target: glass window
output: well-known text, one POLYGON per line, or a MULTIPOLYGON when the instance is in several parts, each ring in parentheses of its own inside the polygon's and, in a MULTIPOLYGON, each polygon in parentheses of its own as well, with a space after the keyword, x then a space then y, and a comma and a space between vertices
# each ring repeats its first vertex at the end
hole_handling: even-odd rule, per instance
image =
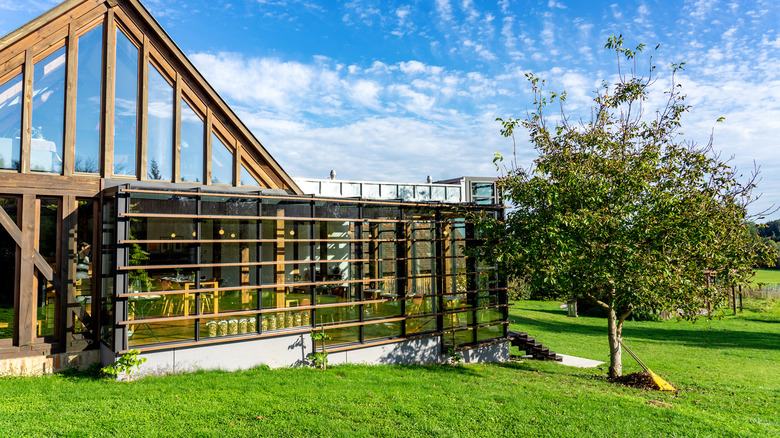
POLYGON ((368 199, 375 199, 380 197, 380 192, 378 184, 374 184, 362 183, 362 192, 361 197, 368 199))
POLYGON ((157 180, 172 181, 173 163, 173 103, 174 92, 173 88, 157 69, 150 63, 148 85, 148 114, 147 137, 147 178, 151 180, 157 180))
POLYGON ((100 339, 113 348, 114 342, 115 290, 116 250, 116 200, 113 198, 106 198, 103 204, 102 240, 101 257, 101 273, 102 279, 101 292, 100 339))
POLYGON ((113 173, 117 175, 136 175, 137 114, 138 96, 138 48, 120 30, 116 28, 115 94, 114 106, 114 131, 113 135, 114 145, 114 166, 113 173))
POLYGON ((242 163, 241 168, 241 185, 246 186, 261 186, 258 182, 246 168, 242 163))
POLYGON ((447 202, 460 202, 461 195, 461 191, 460 187, 446 187, 447 202))
MULTIPOLYGON (((52 269, 57 273, 58 229, 60 214, 59 207, 60 203, 58 199, 41 199, 39 206, 39 231, 38 250, 52 269)), ((56 301, 57 289, 44 278, 43 274, 39 273, 38 278, 37 317, 36 333, 39 337, 55 335, 56 307, 56 301)))
POLYGON ((380 197, 383 199, 398 199, 398 186, 389 184, 382 184, 380 187, 381 192, 380 197))
POLYGON ((430 200, 431 198, 431 188, 430 186, 418 185, 416 190, 417 194, 417 200, 424 201, 430 200))
POLYGON ((64 102, 66 55, 65 46, 34 65, 33 90, 33 103, 31 136, 30 169, 34 171, 57 173, 62 173, 62 159, 64 127, 64 102))
MULTIPOLYGON (((95 265, 93 251, 94 209, 94 202, 91 200, 79 200, 77 212, 77 258, 71 262, 76 262, 76 274, 74 280, 75 292, 77 303, 83 307, 87 313, 91 315, 93 269, 95 265)), ((80 333, 86 331, 81 321, 74 319, 74 333, 80 333)))
MULTIPOLYGON (((13 338, 14 329, 14 302, 15 290, 13 278, 16 278, 16 254, 17 244, 8 233, 4 227, 0 227, 0 275, 8 281, 0 290, 0 340, 13 338)), ((17 218, 17 214, 18 202, 16 198, 1 197, 0 200, 0 205, 16 224, 17 218)))
POLYGON ((232 184, 233 178, 233 154, 219 138, 216 134, 212 133, 212 155, 211 160, 212 168, 212 172, 211 182, 215 184, 232 184))
POLYGON ((22 103, 23 75, 19 74, 4 84, 0 85, 0 169, 8 169, 19 170, 22 103))
POLYGON ((74 172, 99 173, 100 169, 101 96, 102 76, 102 25, 100 25, 78 38, 78 62, 76 112, 75 151, 74 172))
POLYGON ((185 100, 182 98, 181 113, 181 146, 180 173, 181 181, 192 182, 203 182, 204 164, 204 124, 202 120, 185 100))

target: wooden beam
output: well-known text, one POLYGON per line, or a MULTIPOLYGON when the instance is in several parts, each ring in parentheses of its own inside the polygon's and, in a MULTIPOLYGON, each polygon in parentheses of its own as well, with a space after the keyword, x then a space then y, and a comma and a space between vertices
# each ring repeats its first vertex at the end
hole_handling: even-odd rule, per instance
POLYGON ((233 185, 237 187, 241 185, 240 181, 241 175, 241 163, 242 165, 241 156, 241 145, 238 141, 234 140, 232 145, 234 149, 233 170, 233 185))
POLYGON ((66 82, 64 117, 63 171, 63 175, 70 176, 74 173, 75 148, 75 118, 77 83, 77 65, 78 58, 76 30, 76 26, 72 24, 68 26, 67 49, 66 82))
POLYGON ((101 176, 105 178, 110 177, 113 173, 113 151, 114 115, 115 107, 114 103, 115 93, 115 54, 116 30, 114 18, 114 9, 109 9, 106 15, 104 26, 104 74, 103 81, 104 87, 103 105, 104 103, 103 120, 103 155, 101 176))
POLYGON ((182 80, 181 75, 177 73, 175 80, 173 118, 173 182, 180 182, 181 178, 181 134, 182 96, 182 80))
POLYGON ((211 110, 207 106, 206 111, 206 121, 204 124, 204 133, 205 137, 204 148, 205 146, 204 155, 204 167, 205 173, 204 184, 210 185, 212 176, 211 156, 212 146, 212 118, 213 116, 211 110))
POLYGON ((138 169, 138 176, 140 180, 147 180, 148 141, 148 106, 149 94, 148 89, 150 46, 149 39, 145 36, 142 43, 140 73, 140 81, 138 85, 140 97, 138 104, 138 122, 140 129, 138 141, 139 146, 138 169))
POLYGON ((35 259, 35 240, 34 236, 35 224, 35 212, 36 196, 31 194, 22 195, 21 218, 22 228, 20 232, 20 245, 19 290, 20 289, 18 334, 19 346, 32 344, 35 337, 34 322, 36 318, 35 259))
POLYGON ((28 49, 25 53, 25 61, 23 73, 23 95, 22 118, 21 143, 20 171, 23 173, 30 173, 31 134, 33 85, 33 51, 28 49))

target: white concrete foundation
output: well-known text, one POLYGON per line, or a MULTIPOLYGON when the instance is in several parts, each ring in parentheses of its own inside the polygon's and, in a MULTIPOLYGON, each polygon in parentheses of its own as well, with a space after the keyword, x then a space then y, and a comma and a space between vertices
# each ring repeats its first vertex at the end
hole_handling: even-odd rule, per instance
MULTIPOLYGON (((231 371, 264 365, 274 368, 283 367, 306 366, 310 364, 307 356, 312 352, 312 342, 309 334, 292 334, 268 338, 189 347, 182 347, 144 353, 140 356, 148 359, 133 376, 158 375, 204 369, 219 369, 231 371)), ((349 363, 372 364, 415 364, 448 363, 449 356, 441 353, 441 335, 428 338, 416 339, 329 353, 328 360, 330 365, 349 363)), ((509 361, 509 342, 459 351, 464 363, 499 362, 509 361)), ((113 362, 117 357, 104 349, 103 359, 104 365, 113 362)))

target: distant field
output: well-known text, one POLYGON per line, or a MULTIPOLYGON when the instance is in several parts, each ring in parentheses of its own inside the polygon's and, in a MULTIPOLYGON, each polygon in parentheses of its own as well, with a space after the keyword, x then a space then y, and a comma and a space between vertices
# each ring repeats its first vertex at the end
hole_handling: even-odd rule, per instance
POLYGON ((776 270, 758 269, 754 278, 753 279, 754 284, 755 283, 780 284, 780 270, 776 270))

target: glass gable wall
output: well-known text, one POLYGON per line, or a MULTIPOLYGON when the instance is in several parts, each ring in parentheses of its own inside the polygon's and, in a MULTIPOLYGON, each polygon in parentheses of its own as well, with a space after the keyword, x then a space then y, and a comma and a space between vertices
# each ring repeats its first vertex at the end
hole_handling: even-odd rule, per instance
POLYGON ((266 187, 267 181, 258 178, 256 165, 244 159, 236 170, 235 149, 253 146, 240 135, 241 129, 227 122, 219 108, 210 107, 199 90, 183 80, 176 67, 150 43, 148 56, 144 55, 141 32, 134 24, 118 20, 109 30, 104 23, 94 21, 77 30, 75 38, 47 45, 42 52, 33 54, 34 62, 10 67, 0 66, 0 170, 72 175, 71 173, 127 177, 143 180, 266 187), (73 62, 74 86, 69 89, 65 81, 69 62, 73 62), (30 115, 28 134, 23 133, 22 124, 26 110, 30 115), (113 50, 106 50, 106 31, 113 33, 113 50), (24 70, 29 64, 31 90, 26 89, 24 70), (25 140, 29 140, 29 157, 20 157, 25 140), (104 114, 112 114, 111 126, 104 127, 104 114), (112 86, 107 90, 104 77, 111 78, 112 86), (107 155, 103 155, 101 147, 111 148, 107 155), (25 93, 30 93, 32 99, 26 104, 25 93), (104 59, 107 53, 113 53, 112 59, 104 59), (212 117, 207 130, 207 114, 212 117))
POLYGON ((462 211, 452 206, 342 202, 290 197, 171 192, 126 188, 121 190, 117 221, 127 224, 127 235, 118 236, 117 262, 125 250, 127 263, 118 265, 117 304, 124 303, 125 315, 117 327, 117 349, 222 341, 325 329, 330 346, 352 346, 412 337, 444 335, 445 343, 457 348, 505 336, 507 291, 492 271, 466 256, 465 247, 480 244, 462 211))
POLYGON ((99 25, 78 38, 78 51, 76 111, 75 150, 74 172, 91 173, 96 174, 100 172, 100 144, 102 65, 103 26, 99 25))

